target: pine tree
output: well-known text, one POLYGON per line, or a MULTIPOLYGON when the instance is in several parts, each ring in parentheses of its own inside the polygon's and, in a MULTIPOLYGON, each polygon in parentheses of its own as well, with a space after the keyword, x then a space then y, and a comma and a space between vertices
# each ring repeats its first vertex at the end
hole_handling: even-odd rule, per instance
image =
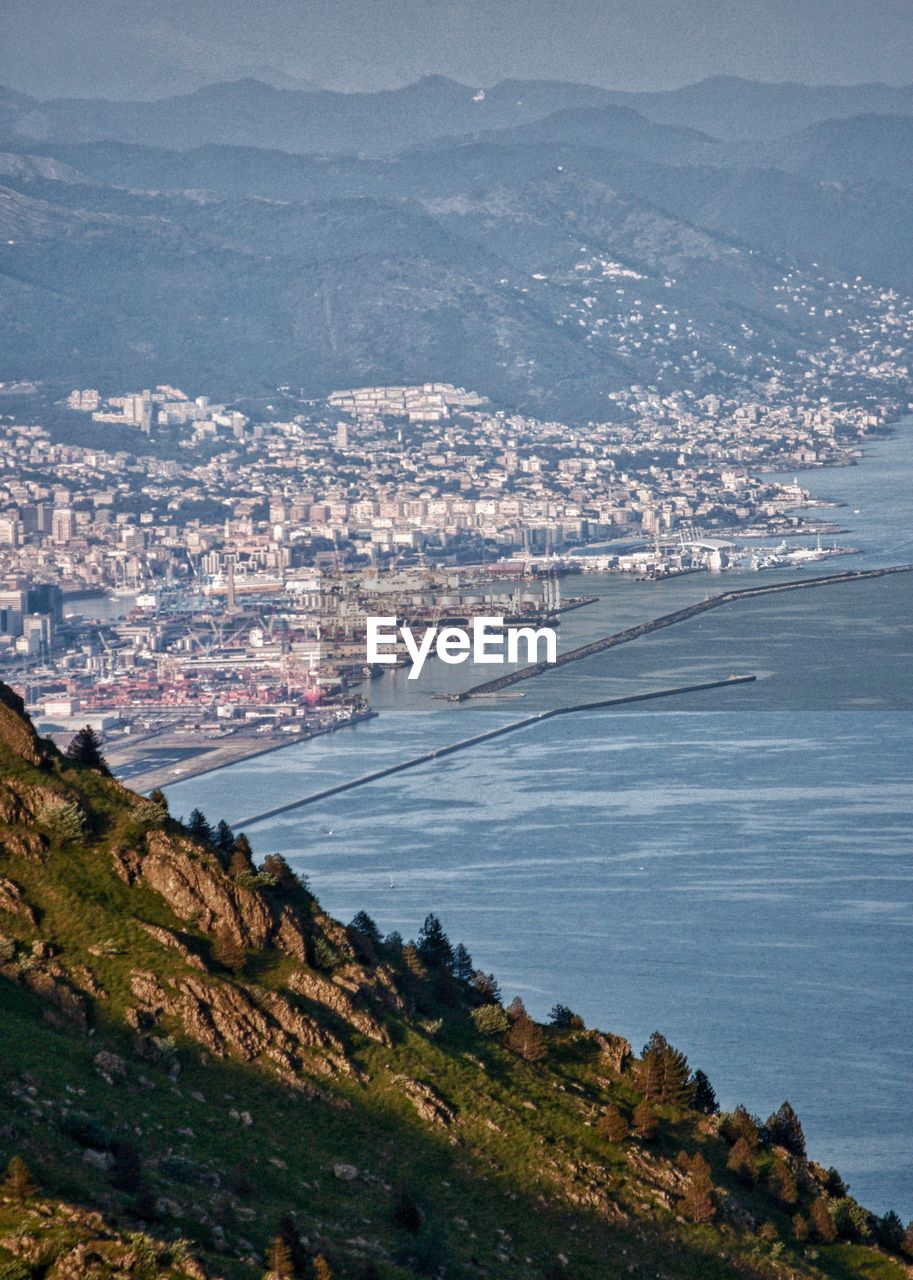
POLYGON ((518 994, 505 1009, 509 1017, 513 1022, 522 1017, 528 1017, 527 1011, 524 1003, 518 994))
POLYGON ((784 1208, 791 1208, 797 1203, 798 1191, 796 1181, 786 1164, 783 1160, 775 1159, 769 1169, 767 1177, 768 1190, 775 1201, 784 1208))
POLYGON ((430 912, 426 917, 418 936, 417 951, 422 961, 431 968, 450 969, 454 961, 453 949, 438 917, 430 912))
POLYGON ((68 759, 74 762, 96 770, 108 777, 112 776, 101 749, 102 745, 101 737, 88 725, 78 731, 66 748, 65 754, 68 759))
POLYGON ((499 984, 493 974, 487 974, 480 970, 475 970, 471 977, 470 984, 474 992, 487 1002, 501 1003, 501 993, 499 984))
POLYGON ((629 1127, 627 1121, 616 1106, 610 1104, 600 1117, 595 1126, 597 1133, 608 1141, 614 1143, 622 1143, 629 1135, 629 1127))
POLYGON ((788 1101, 784 1101, 780 1108, 769 1117, 763 1128, 763 1137, 768 1145, 783 1147, 792 1154, 804 1159, 806 1154, 805 1138, 799 1118, 788 1101))
POLYGON ((645 1099, 638 1104, 633 1113, 634 1135, 644 1142, 653 1142, 658 1135, 658 1119, 654 1107, 645 1099))
POLYGON ((227 864, 234 851, 235 845, 235 839, 234 834, 225 819, 221 819, 214 830, 213 843, 227 864))
POLYGON ((792 1229, 795 1240, 799 1242, 803 1242, 807 1240, 809 1233, 809 1225, 807 1219, 800 1213, 796 1213, 792 1220, 792 1229))
POLYGON ((266 856, 262 864, 261 871, 273 880, 276 887, 283 891, 290 891, 301 883, 295 873, 282 855, 273 853, 266 856))
POLYGON ((279 1219, 276 1235, 282 1239, 290 1250, 293 1271, 296 1276, 303 1275, 308 1257, 309 1256, 294 1219, 290 1213, 286 1213, 279 1219))
POLYGON ((716 1209, 713 1197, 713 1187, 709 1166, 703 1156, 697 1153, 690 1162, 690 1177, 681 1202, 682 1212, 694 1223, 708 1223, 715 1217, 716 1209))
POLYGON ((263 1280, 294 1280, 294 1268, 291 1248, 281 1235, 276 1235, 268 1247, 266 1257, 266 1273, 263 1280))
POLYGON ((828 1206, 827 1198, 819 1197, 812 1204, 810 1212, 811 1226, 816 1239, 824 1243, 830 1243, 835 1240, 837 1233, 828 1206))
POLYGON ((212 829, 204 814, 199 808, 195 808, 191 813, 186 825, 187 830, 191 836, 202 841, 211 842, 213 837, 212 829))
POLYGON ((549 1020, 553 1026, 562 1030, 575 1029, 583 1029, 585 1025, 584 1020, 570 1008, 563 1004, 555 1004, 549 1014, 549 1020))
POLYGON ((353 929, 367 938, 374 947, 381 946, 382 936, 378 927, 370 915, 361 909, 352 919, 349 928, 353 929))
POLYGON ((734 1144, 740 1136, 745 1138, 749 1146, 753 1149, 758 1145, 760 1134, 760 1126, 757 1120, 749 1113, 745 1107, 740 1105, 731 1113, 724 1115, 720 1127, 720 1132, 729 1143, 734 1144))
POLYGON ((459 982, 466 983, 472 978, 474 972, 472 958, 468 950, 461 941, 454 950, 453 975, 459 982))
POLYGON ((716 1115, 720 1110, 714 1090, 707 1075, 698 1068, 691 1077, 690 1084, 692 1093, 691 1104, 696 1111, 706 1115, 716 1115))
POLYGON ((679 1106, 689 1104, 692 1094, 689 1065, 685 1054, 673 1048, 659 1032, 655 1032, 644 1047, 637 1073, 639 1090, 646 1099, 679 1106))
POLYGON ((727 1168, 734 1173, 739 1180, 748 1186, 753 1186, 757 1176, 757 1168, 755 1156, 746 1138, 739 1137, 731 1150, 727 1163, 727 1168))
POLYGON ((19 1201, 25 1201, 35 1196, 36 1191, 30 1172, 22 1159, 18 1156, 13 1156, 7 1166, 6 1172, 0 1190, 5 1197, 19 1201))
POLYGON ((227 869, 230 876, 236 879, 245 874, 253 874, 254 870, 253 865, 249 857, 236 848, 233 852, 227 869))
POLYGON ((528 1017, 525 1012, 521 1015, 514 1019, 507 1039, 508 1047, 528 1062, 537 1062, 543 1060, 546 1056, 546 1048, 542 1029, 528 1017))
POLYGON ((314 1260, 313 1276, 315 1280, 332 1280, 331 1272, 327 1262, 322 1254, 318 1254, 314 1260))
POLYGON ((236 835, 234 843, 233 852, 242 855, 251 866, 253 866, 253 850, 247 837, 243 832, 236 835))
POLYGON ((900 1249, 903 1254, 909 1257, 913 1258, 913 1220, 907 1224, 904 1231, 900 1249))
POLYGON ((168 802, 164 792, 159 788, 154 788, 149 795, 149 800, 153 803, 164 809, 167 814, 168 811, 168 802))
POLYGON ((902 1245, 904 1236, 904 1226, 898 1214, 892 1210, 879 1219, 876 1228, 878 1241, 885 1248, 894 1252, 899 1251, 902 1245))

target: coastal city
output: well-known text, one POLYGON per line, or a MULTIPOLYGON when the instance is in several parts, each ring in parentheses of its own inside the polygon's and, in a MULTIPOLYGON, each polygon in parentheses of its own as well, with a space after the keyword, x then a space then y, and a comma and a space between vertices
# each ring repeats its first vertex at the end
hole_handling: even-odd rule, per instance
POLYGON ((431 382, 412 386, 371 386, 334 391, 324 402, 297 401, 289 388, 278 388, 275 402, 242 409, 167 385, 109 396, 94 388, 73 389, 60 407, 69 421, 130 438, 132 449, 60 442, 42 423, 4 419, 0 448, 0 667, 48 732, 64 735, 85 722, 130 746, 120 762, 126 774, 151 736, 172 746, 155 778, 179 776, 183 736, 204 733, 226 756, 347 725, 373 714, 362 686, 379 672, 366 663, 365 618, 394 615, 417 629, 496 615, 509 627, 556 620, 564 610, 586 606, 588 596, 561 594, 565 574, 628 573, 643 577, 804 565, 852 550, 837 543, 839 513, 799 514, 813 499, 789 474, 794 470, 853 463, 860 444, 906 407, 890 394, 868 396, 864 404, 808 394, 747 399, 632 389, 614 398, 612 421, 574 425, 503 412, 473 390, 431 382))

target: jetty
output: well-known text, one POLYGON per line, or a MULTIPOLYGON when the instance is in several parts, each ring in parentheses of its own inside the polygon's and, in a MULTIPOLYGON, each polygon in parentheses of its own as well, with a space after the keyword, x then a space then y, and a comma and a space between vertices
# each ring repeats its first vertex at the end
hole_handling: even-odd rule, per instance
POLYGON ((597 639, 559 655, 554 663, 537 663, 523 667, 460 692, 436 695, 443 700, 458 703, 474 698, 491 696, 518 683, 585 659, 616 646, 630 642, 657 631, 686 621, 698 615, 734 602, 758 597, 827 586, 913 571, 913 563, 862 570, 850 570, 838 573, 727 591, 615 633, 597 639))
POLYGON ((754 682, 757 676, 749 674, 711 681, 559 707, 543 711, 424 753, 420 755, 334 785, 262 812, 234 821, 235 828, 247 828, 291 811, 473 747, 485 742, 541 723, 560 716, 672 697, 714 689, 727 688, 754 682))

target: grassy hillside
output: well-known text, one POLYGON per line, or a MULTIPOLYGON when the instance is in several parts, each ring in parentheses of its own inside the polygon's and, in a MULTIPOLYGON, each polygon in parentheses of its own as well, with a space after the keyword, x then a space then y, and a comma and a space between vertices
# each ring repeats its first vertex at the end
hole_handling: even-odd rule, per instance
POLYGON ((0 1278, 79 1275, 282 1276, 355 1278, 488 1277, 868 1277, 897 1280, 909 1273, 895 1223, 875 1220, 846 1196, 837 1176, 808 1161, 790 1112, 759 1130, 747 1113, 720 1118, 684 1060, 659 1038, 639 1060, 620 1037, 586 1028, 566 1010, 550 1028, 536 1027, 516 1005, 504 1010, 495 986, 428 920, 416 946, 374 936, 369 919, 346 928, 324 915, 315 896, 275 857, 255 868, 240 841, 232 851, 188 834, 161 807, 36 738, 11 690, 0 690, 0 1160, 23 1159, 37 1191, 19 1173, 0 1189, 0 1278))

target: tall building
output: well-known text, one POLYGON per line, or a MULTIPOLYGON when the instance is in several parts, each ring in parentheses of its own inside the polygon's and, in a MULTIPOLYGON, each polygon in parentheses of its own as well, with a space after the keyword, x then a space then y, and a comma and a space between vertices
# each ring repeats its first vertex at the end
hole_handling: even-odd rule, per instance
POLYGON ((51 527, 51 537, 54 542, 66 544, 73 539, 75 526, 74 515, 72 509, 64 507, 54 509, 52 514, 51 527))

